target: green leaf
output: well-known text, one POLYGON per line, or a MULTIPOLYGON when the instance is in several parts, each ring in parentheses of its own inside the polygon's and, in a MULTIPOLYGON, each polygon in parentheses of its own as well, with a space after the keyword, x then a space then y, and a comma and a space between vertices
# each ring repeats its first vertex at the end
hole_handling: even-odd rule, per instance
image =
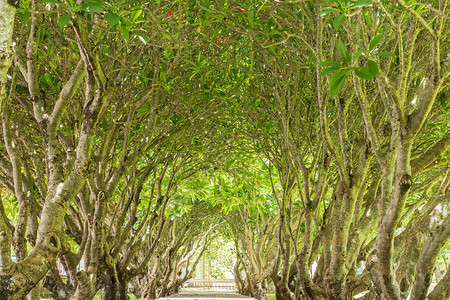
POLYGON ((341 25, 345 19, 345 15, 343 14, 336 16, 333 21, 333 27, 336 29, 338 29, 341 25))
POLYGON ((447 97, 446 97, 445 93, 441 93, 439 97, 440 103, 443 108, 446 108, 448 105, 447 101, 447 97))
POLYGON ((369 60, 368 63, 368 68, 370 72, 373 76, 374 78, 377 74, 378 75, 379 70, 378 66, 376 62, 372 60, 369 60))
POLYGON ((103 11, 104 11, 102 7, 96 4, 88 3, 81 5, 80 9, 78 10, 81 10, 92 13, 103 13, 103 11))
POLYGON ((321 71, 320 74, 322 76, 327 75, 331 73, 335 73, 334 72, 340 69, 340 67, 338 66, 334 66, 332 67, 326 68, 321 71))
POLYGON ((342 88, 345 82, 346 75, 342 72, 336 72, 332 77, 330 81, 329 90, 330 88, 329 95, 332 98, 338 94, 342 88))
POLYGON ((342 59, 347 63, 349 63, 351 61, 351 57, 342 41, 340 40, 339 39, 338 46, 338 51, 342 59))
POLYGON ((105 14, 105 19, 110 25, 112 27, 119 23, 119 16, 115 13, 109 13, 109 12, 105 14))
POLYGON ((377 45, 380 41, 382 36, 382 34, 378 34, 374 36, 371 40, 369 44, 369 50, 372 51, 377 45))
POLYGON ((363 49, 361 49, 357 51, 354 56, 353 59, 354 62, 358 60, 357 59, 362 55, 362 52, 363 54, 365 50, 363 49))
POLYGON ((371 6, 370 0, 359 0, 350 5, 353 8, 364 7, 371 6))
POLYGON ((60 27, 60 28, 64 28, 68 23, 70 20, 72 16, 72 14, 68 13, 69 14, 65 14, 61 15, 57 22, 60 27))
POLYGON ((397 55, 391 52, 380 52, 375 54, 376 56, 385 57, 396 57, 397 55))
POLYGON ((341 12, 338 9, 329 7, 324 7, 326 8, 323 8, 320 14, 321 17, 327 16, 327 15, 332 13, 335 12, 341 12))
POLYGON ((355 70, 357 68, 351 67, 347 67, 349 68, 345 68, 341 70, 345 75, 347 75, 351 72, 355 70))
POLYGON ((83 5, 76 5, 78 6, 70 7, 69 8, 70 10, 75 12, 81 10, 81 7, 82 9, 83 5))
POLYGON ((125 24, 122 22, 121 21, 120 31, 122 35, 125 39, 126 40, 128 41, 129 37, 129 32, 127 28, 126 29, 126 24, 125 24))
POLYGON ((147 44, 147 42, 143 35, 136 33, 137 37, 138 35, 139 40, 140 40, 145 44, 147 44))
POLYGON ((122 3, 119 3, 118 6, 120 7, 128 5, 137 3, 142 2, 144 2, 144 0, 129 0, 131 1, 126 1, 122 3))
POLYGON ((23 13, 20 15, 20 19, 21 23, 25 25, 27 24, 29 20, 31 15, 28 9, 25 9, 23 13))
POLYGON ((141 7, 143 6, 139 6, 136 10, 133 11, 131 15, 131 19, 130 19, 132 23, 135 23, 136 21, 142 13, 143 11, 141 7))
POLYGON ((319 66, 339 66, 340 68, 341 64, 340 63, 333 61, 328 61, 330 60, 326 61, 319 62, 319 66))
POLYGON ((360 67, 356 69, 355 70, 355 74, 359 77, 366 80, 372 80, 374 77, 372 73, 370 72, 369 68, 365 67, 360 67))
POLYGON ((59 1, 55 0, 45 0, 42 2, 50 3, 61 4, 59 1))

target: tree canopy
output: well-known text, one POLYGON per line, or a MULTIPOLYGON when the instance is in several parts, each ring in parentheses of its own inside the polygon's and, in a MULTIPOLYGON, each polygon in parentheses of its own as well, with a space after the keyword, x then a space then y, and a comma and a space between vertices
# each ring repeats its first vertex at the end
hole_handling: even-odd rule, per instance
POLYGON ((447 299, 450 295, 450 274, 446 260, 450 251, 450 89, 450 1, 380 0, 263 1, 255 0, 231 1, 205 0, 188 1, 24 0, 0 0, 0 188, 0 299, 38 299, 41 285, 50 291, 54 299, 92 299, 99 291, 104 299, 128 299, 128 292, 147 300, 177 292, 183 283, 192 278, 203 254, 222 246, 216 237, 235 244, 234 276, 239 293, 267 300, 267 290, 274 290, 278 299, 348 299, 361 292, 366 299, 447 299), (63 263, 68 280, 61 280, 56 261, 63 263), (430 288, 434 275, 437 284, 430 288))

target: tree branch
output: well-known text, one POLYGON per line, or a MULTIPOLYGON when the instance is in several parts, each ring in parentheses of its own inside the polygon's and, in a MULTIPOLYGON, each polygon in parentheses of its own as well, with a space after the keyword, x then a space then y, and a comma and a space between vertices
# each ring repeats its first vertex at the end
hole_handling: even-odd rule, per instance
POLYGON ((412 176, 417 174, 428 166, 445 153, 450 146, 450 133, 447 133, 444 137, 420 156, 411 162, 412 176))
POLYGON ((426 298, 427 292, 433 276, 434 263, 439 251, 450 236, 450 214, 448 214, 441 224, 437 226, 428 240, 427 240, 418 260, 415 272, 415 279, 412 288, 411 295, 411 299, 422 299, 426 298))
POLYGON ((64 85, 55 104, 49 120, 48 129, 48 133, 51 138, 54 138, 56 135, 57 127, 67 106, 77 90, 81 83, 85 72, 85 68, 83 60, 80 59, 74 71, 68 81, 64 85))

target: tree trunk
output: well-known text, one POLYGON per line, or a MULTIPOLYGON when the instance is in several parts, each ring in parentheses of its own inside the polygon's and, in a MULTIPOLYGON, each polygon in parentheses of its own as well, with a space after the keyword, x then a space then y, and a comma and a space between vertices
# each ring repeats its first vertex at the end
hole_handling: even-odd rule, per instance
MULTIPOLYGON (((1 13, 0 24, 0 113, 3 112, 7 99, 6 89, 7 75, 9 69, 12 63, 13 58, 12 39, 15 12, 17 7, 11 5, 12 1, 0 0, 0 9, 1 13)), ((12 240, 11 231, 7 225, 7 221, 1 215, 0 220, 0 272, 6 276, 0 276, 0 281, 8 281, 11 279, 10 272, 15 270, 14 265, 11 260, 11 244, 12 240)), ((12 297, 14 286, 2 283, 0 286, 0 299, 8 299, 12 297)), ((15 2, 15 5, 19 5, 19 2, 15 2)))
POLYGON ((435 274, 436 282, 439 283, 439 282, 442 278, 441 272, 440 269, 439 262, 436 258, 435 265, 435 274))
POLYGON ((128 292, 128 285, 129 281, 126 277, 126 275, 122 274, 119 273, 118 276, 119 281, 118 284, 119 287, 118 294, 120 300, 127 300, 129 299, 128 292))
POLYGON ((292 299, 290 290, 289 289, 287 286, 287 285, 282 284, 283 282, 281 281, 277 281, 279 282, 275 283, 275 287, 276 299, 279 300, 285 300, 292 299))
POLYGON ((28 208, 23 199, 19 199, 19 206, 17 218, 17 225, 14 231, 13 237, 12 244, 16 258, 16 262, 20 262, 24 260, 27 254, 27 241, 25 235, 27 230, 28 216, 28 208))
POLYGON ((450 236, 450 213, 443 221, 441 224, 436 227, 432 234, 426 242, 416 266, 415 277, 411 292, 411 300, 424 299, 427 297, 427 292, 432 280, 435 261, 441 247, 443 246, 450 236))
POLYGON ((161 290, 158 296, 161 297, 165 297, 169 296, 170 292, 169 294, 169 291, 166 286, 163 286, 161 289, 161 290))
POLYGON ((449 299, 450 297, 450 269, 448 269, 446 273, 439 283, 434 287, 433 291, 429 294, 428 295, 428 300, 434 300, 449 299))
POLYGON ((39 282, 36 286, 36 287, 31 290, 31 291, 27 296, 27 300, 40 300, 41 282, 39 282))
POLYGON ((267 290, 262 287, 261 288, 261 284, 257 284, 259 285, 256 285, 256 288, 253 296, 258 300, 268 300, 267 291, 267 290))
POLYGON ((6 89, 7 73, 12 63, 13 54, 12 47, 12 37, 14 21, 15 12, 17 7, 10 5, 13 3, 18 6, 19 2, 10 1, 4 0, 0 0, 0 10, 2 13, 2 17, 0 20, 0 112, 2 111, 6 103, 7 96, 6 95, 6 89))
POLYGON ((339 278, 334 278, 334 280, 329 280, 331 279, 326 277, 325 282, 326 280, 326 290, 327 296, 329 300, 345 300, 345 297, 342 297, 343 285, 343 281, 338 279, 339 278))
POLYGON ((145 299, 156 299, 156 280, 155 279, 149 280, 147 276, 144 276, 144 279, 138 281, 138 285, 140 285, 136 288, 139 290, 140 298, 145 299))
POLYGON ((104 300, 117 300, 119 296, 119 282, 116 271, 115 270, 111 268, 107 268, 105 272, 106 272, 102 282, 101 299, 104 300))
POLYGON ((287 290, 288 289, 284 289, 276 288, 276 299, 279 300, 284 300, 291 299, 290 294, 287 290))
POLYGON ((57 300, 69 299, 70 295, 71 294, 69 293, 74 291, 69 291, 68 286, 68 285, 64 283, 59 274, 58 268, 57 268, 56 264, 53 264, 50 268, 50 269, 44 278, 42 282, 42 286, 46 288, 51 293, 51 297, 57 300))
POLYGON ((176 283, 175 283, 173 287, 173 292, 174 294, 178 294, 180 290, 180 284, 176 283))
POLYGON ((77 286, 73 296, 72 296, 71 300, 87 300, 92 298, 94 293, 94 290, 90 279, 85 271, 78 271, 76 275, 77 286))
POLYGON ((152 299, 150 300, 157 299, 156 291, 153 287, 153 289, 151 289, 149 293, 147 295, 146 299, 152 299))

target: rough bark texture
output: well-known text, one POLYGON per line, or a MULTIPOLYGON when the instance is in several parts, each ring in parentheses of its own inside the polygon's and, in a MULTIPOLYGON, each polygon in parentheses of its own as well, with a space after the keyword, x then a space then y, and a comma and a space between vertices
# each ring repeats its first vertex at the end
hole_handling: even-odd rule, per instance
POLYGON ((14 1, 2 0, 0 2, 0 10, 1 14, 0 23, 0 112, 2 112, 6 104, 7 99, 6 88, 7 77, 7 73, 12 63, 13 58, 12 39, 13 30, 15 13, 17 7, 19 3, 14 1))
MULTIPOLYGON (((0 112, 3 116, 3 111, 7 101, 6 84, 8 71, 12 63, 13 54, 12 43, 12 37, 16 7, 18 3, 12 1, 2 0, 0 2, 0 112)), ((1 204, 1 209, 2 213, 0 217, 0 287, 1 291, 0 294, 3 298, 7 293, 3 291, 4 286, 13 289, 8 283, 11 279, 11 272, 14 271, 14 266, 11 260, 11 249, 12 235, 11 228, 8 226, 9 222, 4 211, 3 204, 1 204)))
POLYGON ((114 300, 118 299, 119 291, 119 283, 117 275, 117 272, 113 269, 109 268, 108 270, 107 268, 102 284, 102 290, 101 295, 102 299, 110 300, 114 300))
POLYGON ((41 298, 41 283, 37 284, 35 288, 33 288, 29 294, 27 296, 27 300, 40 300, 41 298))
POLYGON ((427 295, 428 289, 432 279, 435 265, 436 258, 441 248, 450 237, 450 213, 443 221, 442 223, 438 225, 432 233, 430 237, 426 242, 424 248, 423 248, 416 266, 414 281, 411 292, 411 299, 425 299, 427 295))
POLYGON ((448 299, 450 296, 450 272, 448 269, 446 273, 444 276, 434 288, 432 292, 428 294, 428 298, 429 300, 433 300, 448 299))

